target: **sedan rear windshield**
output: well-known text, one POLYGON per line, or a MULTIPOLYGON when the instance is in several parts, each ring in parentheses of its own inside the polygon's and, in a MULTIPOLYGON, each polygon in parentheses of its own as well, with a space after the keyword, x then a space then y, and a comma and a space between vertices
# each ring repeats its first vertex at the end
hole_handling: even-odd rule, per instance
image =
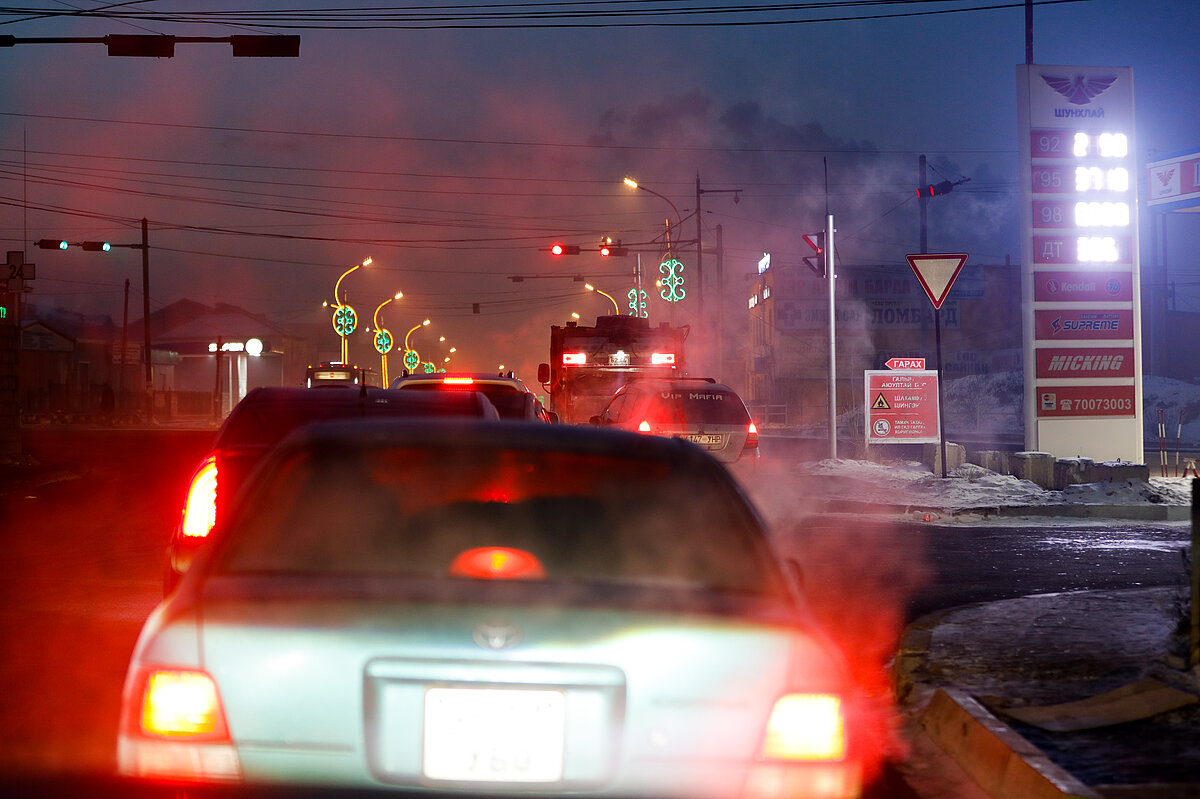
POLYGON ((719 469, 682 469, 674 462, 551 451, 447 449, 336 449, 298 452, 265 476, 229 528, 214 569, 226 573, 406 576, 443 580, 480 578, 470 558, 512 558, 519 570, 490 576, 534 580, 638 585, 766 594, 782 593, 782 584, 758 519, 719 469))
POLYGON ((493 403, 501 419, 525 419, 527 411, 526 407, 528 393, 508 384, 491 384, 484 382, 476 382, 468 385, 448 385, 440 383, 417 383, 402 387, 406 390, 476 391, 484 394, 493 403))

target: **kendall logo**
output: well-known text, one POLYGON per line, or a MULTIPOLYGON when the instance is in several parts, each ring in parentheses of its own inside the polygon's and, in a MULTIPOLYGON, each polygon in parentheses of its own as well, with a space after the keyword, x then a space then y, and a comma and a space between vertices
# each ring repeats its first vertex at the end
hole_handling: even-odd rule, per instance
POLYGON ((1049 87, 1065 98, 1073 105, 1087 105, 1096 97, 1104 93, 1116 80, 1117 76, 1107 76, 1091 77, 1077 74, 1072 78, 1050 75, 1042 73, 1041 77, 1049 87))

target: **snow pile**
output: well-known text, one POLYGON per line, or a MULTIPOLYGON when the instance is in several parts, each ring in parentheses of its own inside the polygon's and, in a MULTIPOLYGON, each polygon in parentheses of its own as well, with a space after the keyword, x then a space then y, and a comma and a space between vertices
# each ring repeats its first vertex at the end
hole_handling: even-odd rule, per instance
POLYGON ((1151 477, 1149 481, 1134 480, 1073 485, 1062 491, 1045 489, 1035 483, 1009 475, 999 474, 973 464, 967 464, 949 472, 945 479, 933 473, 928 466, 919 462, 904 462, 887 464, 847 459, 827 459, 813 463, 800 464, 797 468, 804 475, 827 478, 828 496, 872 503, 958 509, 1009 506, 1086 505, 1133 505, 1150 504, 1186 506, 1191 504, 1192 478, 1151 477))

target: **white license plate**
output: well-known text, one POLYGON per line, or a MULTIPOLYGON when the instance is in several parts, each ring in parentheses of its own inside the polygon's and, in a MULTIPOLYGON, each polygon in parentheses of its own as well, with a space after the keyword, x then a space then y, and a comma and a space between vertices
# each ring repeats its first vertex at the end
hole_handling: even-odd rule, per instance
POLYGON ((562 779, 565 729, 565 700, 562 692, 553 690, 429 688, 425 694, 423 773, 429 779, 440 780, 492 782, 552 783, 562 779))
POLYGON ((719 434, 689 434, 682 437, 696 444, 707 447, 718 447, 722 446, 723 440, 723 436, 719 434))

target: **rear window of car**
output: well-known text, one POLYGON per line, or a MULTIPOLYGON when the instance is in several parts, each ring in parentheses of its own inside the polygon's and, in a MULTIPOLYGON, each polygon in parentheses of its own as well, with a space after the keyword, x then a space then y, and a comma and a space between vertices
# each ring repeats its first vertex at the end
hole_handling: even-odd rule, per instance
POLYGON ((483 408, 473 393, 466 392, 460 397, 447 398, 441 402, 388 401, 384 402, 362 401, 357 389, 324 388, 302 390, 311 394, 301 400, 243 401, 229 417, 219 436, 217 447, 270 447, 278 443, 292 431, 307 424, 334 419, 365 417, 415 416, 483 416, 483 408), (344 396, 334 397, 334 391, 344 396))
POLYGON ((650 394, 646 415, 652 422, 685 424, 701 422, 716 424, 740 425, 749 423, 749 414, 737 393, 726 390, 709 388, 688 388, 657 389, 650 394))
POLYGON ((447 449, 301 451, 278 465, 244 504, 249 510, 229 527, 215 569, 222 573, 357 575, 456 579, 455 562, 462 554, 483 548, 508 548, 533 557, 546 581, 620 584, 766 594, 781 594, 782 584, 759 521, 719 469, 685 469, 666 461, 551 451, 447 449))
POLYGON ((499 416, 503 419, 524 419, 526 415, 526 399, 527 393, 512 385, 478 382, 468 385, 449 385, 438 382, 423 382, 400 386, 406 390, 442 390, 453 391, 472 390, 485 394, 496 408, 499 416))

